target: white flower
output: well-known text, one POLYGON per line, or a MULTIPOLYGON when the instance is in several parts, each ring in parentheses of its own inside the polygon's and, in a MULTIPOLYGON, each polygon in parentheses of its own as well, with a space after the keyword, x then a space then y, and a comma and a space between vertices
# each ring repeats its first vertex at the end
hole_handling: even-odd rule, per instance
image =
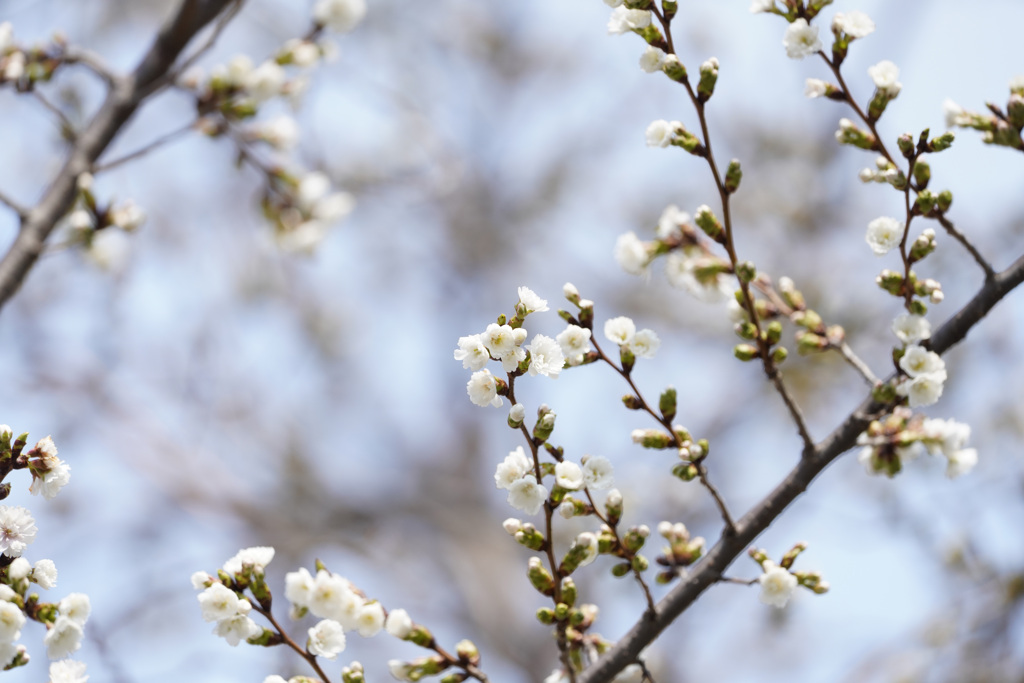
POLYGON ((560 346, 564 356, 570 365, 578 365, 583 362, 585 354, 591 350, 590 340, 592 334, 591 330, 570 324, 567 328, 557 335, 555 339, 560 346))
POLYGON ((675 122, 671 122, 664 120, 655 120, 649 124, 645 131, 646 145, 649 147, 655 147, 666 148, 672 143, 676 136, 676 127, 675 122))
POLYGON ((232 590, 220 583, 214 583, 204 590, 197 597, 201 608, 203 621, 217 621, 233 616, 240 611, 240 603, 244 601, 232 590))
POLYGON ((943 370, 941 373, 929 373, 921 374, 900 384, 896 388, 899 395, 908 397, 908 405, 913 408, 935 404, 941 396, 946 378, 946 374, 943 370))
POLYGON ((316 575, 315 582, 309 601, 309 609, 316 616, 337 621, 347 628, 353 628, 356 614, 362 605, 362 599, 353 592, 350 582, 342 577, 321 569, 316 575))
POLYGON ((206 588, 213 579, 207 572, 201 571, 197 571, 192 574, 190 578, 191 584, 194 589, 199 590, 206 588))
POLYGON ((49 669, 50 683, 86 683, 89 677, 85 673, 87 664, 84 662, 69 660, 63 660, 51 663, 49 669))
POLYGON ((644 329, 637 332, 628 346, 637 358, 653 358, 660 345, 660 339, 654 331, 649 329, 644 329))
POLYGON ((525 407, 520 403, 515 403, 510 409, 508 418, 510 422, 518 423, 522 423, 525 417, 525 407))
POLYGON ((379 602, 373 601, 365 604, 361 607, 356 616, 356 628, 361 636, 366 637, 371 637, 377 634, 384 628, 385 620, 385 615, 383 607, 379 602))
POLYGON ((518 362, 525 358, 525 353, 518 347, 525 338, 526 332, 521 328, 514 329, 509 325, 500 325, 491 322, 481 336, 481 341, 493 357, 502 360, 503 368, 508 372, 513 371, 518 362), (507 361, 513 365, 508 367, 507 361))
POLYGON ((250 618, 243 614, 239 614, 232 617, 218 621, 214 628, 213 633, 221 637, 225 638, 229 645, 236 646, 242 641, 258 635, 262 633, 262 629, 250 618))
POLYGON ((268 60, 250 72, 245 79, 245 87, 252 99, 258 103, 263 102, 279 94, 285 81, 286 77, 284 69, 274 61, 268 60))
POLYGON ((619 236, 616 242, 614 250, 614 257, 621 268, 626 272, 633 275, 640 275, 644 273, 649 262, 649 257, 647 245, 637 237, 633 230, 619 236))
POLYGON ((833 31, 840 31, 844 33, 852 39, 864 38, 875 30, 875 25, 872 19, 865 12, 855 10, 844 13, 837 13, 834 18, 832 23, 833 31))
POLYGON ((869 68, 868 72, 878 90, 886 92, 889 97, 894 97, 900 92, 902 85, 898 82, 899 72, 899 68, 892 62, 888 60, 884 60, 869 68))
POLYGON ((573 300, 579 298, 579 292, 577 288, 571 282, 566 282, 563 286, 563 296, 568 300, 573 300))
POLYGON ((145 212, 133 201, 129 199, 123 203, 113 208, 110 212, 109 219, 113 225, 127 232, 131 232, 137 229, 145 222, 146 216, 145 212))
POLYGON ((397 609, 389 611, 385 623, 385 629, 388 634, 400 639, 405 639, 412 631, 414 627, 413 623, 406 610, 402 609, 397 609))
POLYGON ((410 681, 414 680, 411 676, 412 671, 414 670, 412 665, 397 659, 392 659, 387 662, 389 672, 393 678, 399 681, 410 681))
POLYGON ((565 519, 570 519, 575 516, 575 506, 573 501, 569 499, 563 499, 557 510, 559 515, 565 519))
POLYGON ((505 519, 502 524, 503 530, 511 536, 515 536, 523 527, 523 524, 521 520, 517 518, 510 517, 505 519))
POLYGON ((1011 91, 1024 90, 1024 74, 1020 74, 1011 78, 1009 82, 1009 87, 1011 91))
POLYGON ((552 338, 538 334, 526 348, 530 355, 530 362, 528 370, 531 376, 542 375, 556 379, 565 365, 565 358, 560 345, 552 338))
POLYGON ((945 363, 937 353, 929 351, 918 345, 908 346, 898 365, 912 378, 925 374, 941 375, 944 381, 946 376, 945 363))
POLYGON ((232 576, 242 571, 245 565, 250 565, 256 571, 262 571, 273 559, 275 552, 274 547, 250 547, 239 551, 223 565, 223 570, 232 576))
POLYGON ((6 506, 0 506, 0 552, 9 557, 19 557, 24 551, 28 544, 33 543, 37 529, 30 513, 26 508, 19 506, 14 507, 6 506))
POLYGON ((948 457, 960 450, 965 446, 970 437, 971 429, 969 425, 952 420, 934 419, 925 419, 921 428, 925 438, 925 444, 931 454, 942 453, 948 457))
POLYGON ((764 572, 758 579, 761 586, 760 601, 766 604, 781 608, 785 606, 793 594, 798 584, 798 579, 787 570, 776 565, 770 561, 764 561, 764 572))
POLYGON ((681 236, 680 226, 691 222, 690 215, 680 210, 676 205, 673 204, 666 207, 660 216, 656 230, 656 235, 659 239, 664 240, 681 236))
POLYGON ((32 567, 28 560, 22 557, 13 559, 15 560, 8 566, 8 576, 13 580, 20 580, 28 577, 31 572, 32 567))
POLYGON ((571 461, 562 461, 555 465, 556 484, 565 489, 572 490, 576 490, 583 486, 584 478, 582 467, 571 461))
POLYGON ((583 532, 578 535, 573 543, 573 547, 585 548, 586 552, 583 558, 578 565, 580 567, 585 566, 593 562, 596 558, 598 554, 598 539, 597 535, 591 532, 583 532))
POLYGON ((532 464, 525 454, 523 447, 519 446, 506 457, 503 462, 498 465, 494 476, 495 484, 498 489, 510 489, 513 484, 531 471, 532 464))
POLYGON ((973 448, 969 448, 956 451, 948 455, 948 461, 946 473, 947 477, 953 479, 968 473, 977 463, 978 458, 977 451, 973 448))
POLYGON ((614 9, 608 23, 607 28, 608 34, 613 35, 619 35, 633 30, 646 28, 651 22, 651 14, 649 10, 629 9, 621 6, 614 9))
POLYGON ((954 101, 947 98, 943 103, 943 111, 947 128, 954 127, 969 125, 971 119, 968 113, 954 101))
POLYGON ((548 496, 548 490, 543 485, 538 484, 533 474, 528 474, 516 481, 510 486, 507 501, 510 505, 530 515, 536 514, 540 509, 548 496))
POLYGON ((614 482, 612 463, 605 456, 586 456, 583 465, 584 486, 590 489, 601 490, 609 488, 614 482))
POLYGON ((490 354, 483 342, 481 335, 476 334, 474 335, 464 336, 459 338, 458 347, 454 352, 454 359, 463 361, 463 368, 476 371, 484 368, 490 359, 490 354))
POLYGON ((907 313, 903 313, 895 319, 892 326, 892 330, 901 341, 908 344, 912 344, 930 338, 931 334, 931 326, 927 319, 922 316, 907 313))
POLYGON ((280 115, 252 128, 251 129, 252 135, 279 150, 285 151, 291 149, 297 144, 300 133, 299 126, 291 116, 285 115, 280 115))
POLYGON ((343 628, 338 622, 330 619, 323 619, 314 626, 308 629, 307 649, 311 654, 324 657, 330 660, 335 660, 340 653, 345 649, 346 641, 343 628))
POLYGON ((68 224, 70 228, 79 231, 91 230, 93 227, 93 219, 90 213, 83 209, 77 209, 69 214, 68 219, 68 224))
POLYGON ((61 659, 78 650, 81 646, 81 641, 83 634, 83 629, 80 624, 65 616, 59 616, 45 635, 43 641, 47 649, 47 656, 51 659, 61 659))
POLYGON ((24 75, 26 62, 25 53, 17 51, 10 54, 7 58, 2 75, 4 80, 11 81, 17 81, 24 75))
POLYGON ((18 639, 21 635, 20 631, 26 620, 22 610, 16 604, 9 602, 2 602, 0 605, 0 643, 10 643, 18 639))
POLYGON ((50 589, 57 585, 58 572, 54 562, 48 559, 40 559, 35 564, 32 573, 31 580, 44 589, 50 589))
POLYGON ((827 83, 822 80, 814 78, 807 78, 805 86, 805 96, 811 99, 825 96, 827 92, 827 83))
POLYGON ((715 258, 705 256, 691 256, 675 249, 668 255, 665 265, 666 277, 672 286, 686 290, 699 300, 708 303, 717 303, 734 299, 733 294, 736 288, 734 278, 715 269, 715 258))
POLYGON ((901 243, 905 230, 905 225, 896 219, 889 217, 879 217, 869 222, 866 238, 868 245, 876 255, 883 255, 901 243))
POLYGON ((518 288, 519 301, 525 308, 527 313, 541 312, 545 312, 549 310, 547 300, 543 299, 528 287, 522 286, 518 288))
POLYGON ((749 11, 752 13, 770 12, 775 6, 774 0, 752 0, 749 11))
POLYGON ((341 33, 349 32, 357 26, 365 15, 367 10, 366 0, 319 0, 314 7, 313 14, 315 21, 320 25, 326 26, 333 31, 341 33))
MULTIPOLYGON (((81 593, 71 593, 59 601, 58 606, 59 611, 62 617, 66 617, 82 626, 87 622, 91 612, 91 604, 88 595, 81 593)), ((241 610, 248 611, 248 602, 245 600, 245 606, 239 605, 241 610)))
POLYGON ((302 567, 298 571, 286 573, 285 580, 285 597, 294 605, 301 607, 308 607, 316 583, 313 577, 306 568, 302 567))
POLYGON ((647 73, 653 73, 661 70, 667 55, 664 51, 659 48, 652 46, 648 46, 640 57, 639 64, 642 70, 647 73))
POLYGON ((806 19, 800 18, 792 22, 785 31, 783 43, 790 58, 799 59, 815 54, 822 49, 822 44, 818 37, 818 27, 809 25, 806 19))
POLYGON ((633 339, 636 333, 635 323, 629 318, 624 316, 620 316, 606 321, 604 328, 604 333, 607 339, 612 342, 621 346, 629 344, 633 339))
POLYGON ((467 385, 467 391, 470 398, 473 403, 478 406, 485 407, 489 405, 496 407, 503 405, 503 399, 497 395, 497 387, 496 378, 486 369, 474 372, 467 385))

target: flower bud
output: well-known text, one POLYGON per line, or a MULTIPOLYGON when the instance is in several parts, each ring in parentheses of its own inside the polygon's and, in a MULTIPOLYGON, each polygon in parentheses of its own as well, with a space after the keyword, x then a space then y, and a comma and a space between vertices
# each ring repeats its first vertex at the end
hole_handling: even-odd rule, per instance
POLYGON ((754 346, 750 344, 739 344, 734 347, 734 356, 738 359, 745 362, 753 360, 759 357, 759 350, 754 346))
POLYGON ((943 213, 947 212, 951 206, 953 199, 952 193, 948 190, 940 192, 936 201, 936 205, 938 210, 943 213))
POLYGON ((717 81, 719 69, 719 63, 717 59, 713 57, 701 64, 700 69, 700 78, 697 88, 698 101, 705 102, 711 98, 717 81))
POLYGON ((736 192, 739 188, 742 177, 742 171, 740 163, 737 159, 733 159, 727 168, 724 185, 727 193, 731 194, 736 192))
POLYGON ((931 176, 930 165, 922 159, 918 159, 915 163, 913 169, 913 176, 919 187, 922 189, 926 188, 930 180, 931 176))
POLYGON ((671 421, 675 416, 677 408, 677 392, 674 387, 669 386, 664 390, 659 399, 659 409, 663 417, 667 421, 671 421))
POLYGON ((668 54, 664 61, 662 69, 667 76, 674 81, 682 83, 687 81, 688 74, 686 68, 680 61, 677 56, 673 54, 668 54))

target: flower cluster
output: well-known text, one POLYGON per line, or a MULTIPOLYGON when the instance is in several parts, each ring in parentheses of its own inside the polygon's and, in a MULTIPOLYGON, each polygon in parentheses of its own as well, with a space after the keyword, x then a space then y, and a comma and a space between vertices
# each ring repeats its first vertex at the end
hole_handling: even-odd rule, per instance
POLYGON ((937 419, 916 415, 907 407, 897 407, 889 416, 872 422, 866 431, 858 437, 858 444, 862 446, 858 458, 870 474, 883 474, 892 477, 902 470, 904 463, 917 458, 924 452, 933 455, 943 455, 947 461, 946 474, 951 479, 967 474, 977 463, 978 457, 976 449, 966 447, 971 431, 968 425, 952 420, 937 419))
POLYGON ((764 550, 751 548, 748 553, 761 567, 763 573, 755 580, 761 587, 759 598, 762 603, 779 608, 785 607, 793 596, 798 586, 803 586, 816 594, 823 594, 829 591, 829 585, 818 572, 795 572, 790 570, 798 555, 806 549, 806 543, 796 543, 777 564, 769 558, 764 550))
MULTIPOLYGON (((716 303, 731 299, 737 285, 729 263, 714 255, 691 222, 691 217, 672 204, 663 211, 655 230, 656 240, 642 242, 632 230, 618 237, 614 250, 615 260, 626 273, 644 276, 655 257, 667 254, 665 261, 665 275, 671 285, 689 292, 701 301, 716 303)), ((709 207, 703 204, 696 211, 694 222, 707 236, 716 241, 721 240, 722 226, 709 207)))
POLYGON ((982 132, 982 138, 985 143, 1003 146, 1018 150, 1024 150, 1024 139, 1021 134, 1024 129, 1024 75, 1013 78, 1009 84, 1010 94, 1004 108, 992 103, 987 103, 988 112, 982 113, 967 111, 950 99, 944 101, 943 108, 947 127, 971 128, 982 132))

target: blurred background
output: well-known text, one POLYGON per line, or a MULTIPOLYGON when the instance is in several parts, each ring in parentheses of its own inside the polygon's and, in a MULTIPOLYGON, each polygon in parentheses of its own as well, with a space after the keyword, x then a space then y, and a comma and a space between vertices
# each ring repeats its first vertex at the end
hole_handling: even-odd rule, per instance
MULTIPOLYGON (((658 266, 647 280, 621 273, 611 256, 616 237, 629 229, 650 240, 662 209, 672 202, 687 211, 718 201, 705 166, 681 151, 645 148, 644 129, 653 118, 697 123, 682 88, 639 69, 640 38, 605 34, 609 8, 598 0, 501 2, 373 0, 364 24, 336 41, 338 58, 315 71, 295 115, 302 129, 296 163, 325 172, 359 204, 311 257, 282 253, 259 212, 257 173, 235 167, 232 145, 195 134, 95 179, 99 198, 134 199, 149 217, 125 242, 126 254, 102 269, 76 248, 47 253, 0 319, 1 420, 37 439, 51 433, 72 471, 72 485, 51 503, 27 496, 28 478, 15 475, 9 504, 30 506, 40 530, 26 557, 55 559, 61 576, 50 598, 87 591, 94 605, 81 658, 95 681, 261 681, 265 675, 307 673, 285 649, 230 648, 200 617, 189 575, 214 570, 243 546, 275 545, 270 584, 282 592, 284 574, 319 558, 389 608, 404 607, 449 647, 464 636, 476 641, 492 681, 540 681, 556 666, 554 641, 532 615, 542 602, 525 579, 527 554, 499 526, 512 512, 491 479, 496 464, 521 441, 505 424, 506 409, 475 408, 465 396, 469 372, 451 359, 458 337, 480 331, 516 303, 516 286, 528 285, 557 309, 566 280, 595 302, 597 321, 624 314, 663 338, 656 360, 639 362, 634 377, 649 398, 671 383, 680 390, 679 422, 711 441, 710 474, 737 517, 772 489, 799 458, 799 437, 757 366, 733 360, 734 337, 725 311, 668 286, 658 266)), ((833 591, 822 597, 804 591, 782 612, 758 603, 756 589, 724 584, 709 590, 646 654, 659 683, 694 681, 1020 681, 1024 670, 1024 513, 1022 297, 1007 299, 947 357, 950 381, 929 415, 969 422, 981 463, 969 476, 950 482, 939 459, 919 459, 894 480, 867 476, 851 452, 837 462, 757 542, 776 558, 801 539, 810 545, 795 567, 823 572, 833 591)), ((820 60, 787 60, 780 17, 748 14, 748 0, 681 2, 674 30, 680 57, 691 70, 712 55, 722 63, 717 91, 709 107, 716 156, 742 160, 745 178, 735 201, 738 253, 774 277, 788 274, 827 321, 845 326, 850 344, 881 375, 888 374, 898 302, 872 283, 895 260, 875 257, 863 242, 869 219, 902 213, 898 194, 855 178, 874 156, 834 144, 841 104, 803 97, 805 77, 828 78, 820 60)), ((900 132, 944 131, 941 103, 948 96, 970 110, 1007 100, 1009 79, 1024 72, 1018 37, 1024 6, 1015 1, 895 3, 838 2, 824 13, 864 9, 879 29, 853 46, 843 72, 861 103, 873 92, 866 68, 885 58, 898 63, 904 88, 879 125, 891 146, 900 132)), ((670 477, 672 458, 630 444, 631 429, 653 426, 620 406, 625 384, 607 368, 593 366, 519 384, 528 412, 547 402, 559 416, 553 440, 574 460, 588 452, 612 459, 630 524, 680 521, 713 543, 721 524, 704 490, 670 477)), ((1024 166, 1019 156, 962 131, 952 150, 932 158, 933 188, 954 191, 953 220, 1000 270, 1024 250, 1024 166)), ((120 69, 133 67, 172 4, 153 0, 6 0, 0 12, 22 43, 46 40, 58 28, 120 69)), ((0 189, 27 204, 39 197, 65 152, 56 121, 36 100, 0 90, 0 189)), ((822 438, 866 396, 863 381, 837 357, 794 357, 783 368, 816 438, 822 438)), ((202 63, 208 68, 243 52, 259 62, 309 27, 311 1, 250 0, 202 63)), ((642 594, 632 581, 613 579, 604 558, 581 572, 581 599, 601 605, 597 631, 616 639, 642 614, 642 594)), ((943 283, 947 298, 928 315, 937 326, 969 299, 983 278, 968 254, 936 226, 940 249, 918 269, 943 283)), ((194 113, 187 95, 168 90, 146 106, 116 140, 107 159, 122 155, 187 122, 194 113)), ((43 91, 74 122, 87 121, 103 94, 93 76, 70 68, 43 91)), ((408 642, 352 635, 338 665, 360 659, 371 680, 389 680, 385 660, 420 655, 408 642)), ((41 681, 45 656, 38 624, 27 624, 22 639, 36 661, 8 678, 41 681)), ((529 330, 554 335, 562 324, 553 312, 530 318, 529 330)), ((743 557, 729 571, 739 579, 757 576, 757 565, 743 557)), ((17 222, 0 211, 0 239, 12 241, 17 222)), ((588 526, 563 522, 563 541, 588 526)))

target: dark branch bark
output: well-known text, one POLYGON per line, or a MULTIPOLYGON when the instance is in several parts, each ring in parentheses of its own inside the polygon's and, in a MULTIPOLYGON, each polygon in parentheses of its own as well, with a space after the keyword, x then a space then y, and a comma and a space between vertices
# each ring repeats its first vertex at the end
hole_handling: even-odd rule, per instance
POLYGON ((89 124, 78 137, 63 166, 38 204, 23 216, 20 232, 0 263, 0 309, 4 306, 18 290, 43 250, 46 241, 58 222, 71 208, 75 199, 77 178, 90 170, 94 163, 145 100, 159 89, 178 56, 195 35, 229 5, 238 0, 183 0, 177 11, 166 21, 149 50, 132 73, 112 80, 106 99, 89 124))
MULTIPOLYGON (((803 492, 817 475, 842 454, 854 446, 857 436, 864 431, 870 420, 883 407, 868 398, 853 412, 824 440, 816 446, 811 457, 803 459, 776 488, 737 523, 735 534, 724 534, 693 571, 660 602, 654 615, 642 618, 610 651, 578 677, 578 683, 607 683, 626 666, 635 661, 642 651, 710 586, 717 582, 731 563, 803 492)), ((970 330, 1005 296, 1024 281, 1024 257, 1020 257, 1013 265, 986 281, 976 295, 932 336, 930 348, 941 354, 964 339, 970 330)))

